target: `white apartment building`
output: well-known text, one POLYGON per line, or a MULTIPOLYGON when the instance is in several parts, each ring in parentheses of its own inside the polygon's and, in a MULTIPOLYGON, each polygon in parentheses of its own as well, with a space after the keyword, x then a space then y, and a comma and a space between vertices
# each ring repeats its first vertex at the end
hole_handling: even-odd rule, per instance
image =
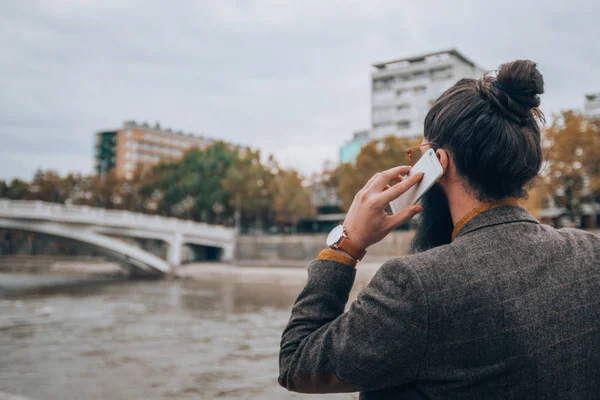
POLYGON ((462 78, 481 78, 485 71, 456 50, 449 50, 386 62, 373 64, 376 69, 372 74, 371 107, 372 128, 371 137, 376 139, 391 135, 399 137, 417 137, 423 135, 423 125, 426 114, 435 100, 447 89, 462 78))
POLYGON ((585 94, 584 114, 586 118, 596 120, 600 120, 600 93, 595 93, 591 94, 585 94))

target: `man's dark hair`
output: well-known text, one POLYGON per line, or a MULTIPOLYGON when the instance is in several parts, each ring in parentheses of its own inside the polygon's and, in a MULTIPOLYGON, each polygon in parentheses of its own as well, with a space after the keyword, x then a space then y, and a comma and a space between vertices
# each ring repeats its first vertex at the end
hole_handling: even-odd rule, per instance
POLYGON ((486 75, 481 79, 462 79, 440 96, 435 102, 426 117, 424 125, 425 138, 439 147, 448 150, 459 172, 482 201, 501 200, 506 198, 526 196, 526 188, 538 174, 542 164, 542 154, 539 122, 544 122, 544 116, 539 109, 540 101, 539 95, 545 91, 543 79, 534 62, 527 60, 518 60, 500 66, 496 76, 486 75))

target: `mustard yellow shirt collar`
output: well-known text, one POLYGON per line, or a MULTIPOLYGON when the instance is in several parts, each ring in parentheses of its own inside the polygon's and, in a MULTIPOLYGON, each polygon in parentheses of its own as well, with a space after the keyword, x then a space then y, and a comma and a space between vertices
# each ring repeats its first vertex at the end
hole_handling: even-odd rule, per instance
POLYGON ((462 218, 458 221, 453 230, 451 237, 453 241, 457 235, 467 222, 468 222, 478 215, 488 210, 500 207, 509 206, 519 206, 518 199, 508 199, 502 201, 487 203, 481 205, 475 208, 470 211, 462 218))

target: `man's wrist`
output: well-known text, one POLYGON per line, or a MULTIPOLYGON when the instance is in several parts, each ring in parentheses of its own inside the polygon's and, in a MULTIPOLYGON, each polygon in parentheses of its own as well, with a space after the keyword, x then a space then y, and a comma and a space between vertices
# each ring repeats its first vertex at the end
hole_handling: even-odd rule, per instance
POLYGON ((366 253, 365 249, 354 243, 352 239, 347 236, 345 225, 338 225, 331 231, 327 237, 326 242, 327 246, 332 249, 340 250, 350 256, 355 260, 361 260, 366 253))
POLYGON ((356 247, 362 251, 366 252, 368 246, 359 239, 355 228, 351 225, 344 222, 343 226, 344 226, 345 230, 346 238, 350 240, 356 247))

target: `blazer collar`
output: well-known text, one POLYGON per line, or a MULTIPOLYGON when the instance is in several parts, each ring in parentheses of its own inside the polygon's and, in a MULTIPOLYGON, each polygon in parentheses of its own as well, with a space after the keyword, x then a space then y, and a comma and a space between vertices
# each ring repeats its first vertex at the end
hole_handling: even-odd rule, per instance
POLYGON ((485 211, 477 215, 465 224, 456 236, 454 240, 466 234, 486 227, 515 222, 529 222, 539 224, 539 222, 533 217, 529 211, 524 208, 517 206, 504 206, 485 211))

